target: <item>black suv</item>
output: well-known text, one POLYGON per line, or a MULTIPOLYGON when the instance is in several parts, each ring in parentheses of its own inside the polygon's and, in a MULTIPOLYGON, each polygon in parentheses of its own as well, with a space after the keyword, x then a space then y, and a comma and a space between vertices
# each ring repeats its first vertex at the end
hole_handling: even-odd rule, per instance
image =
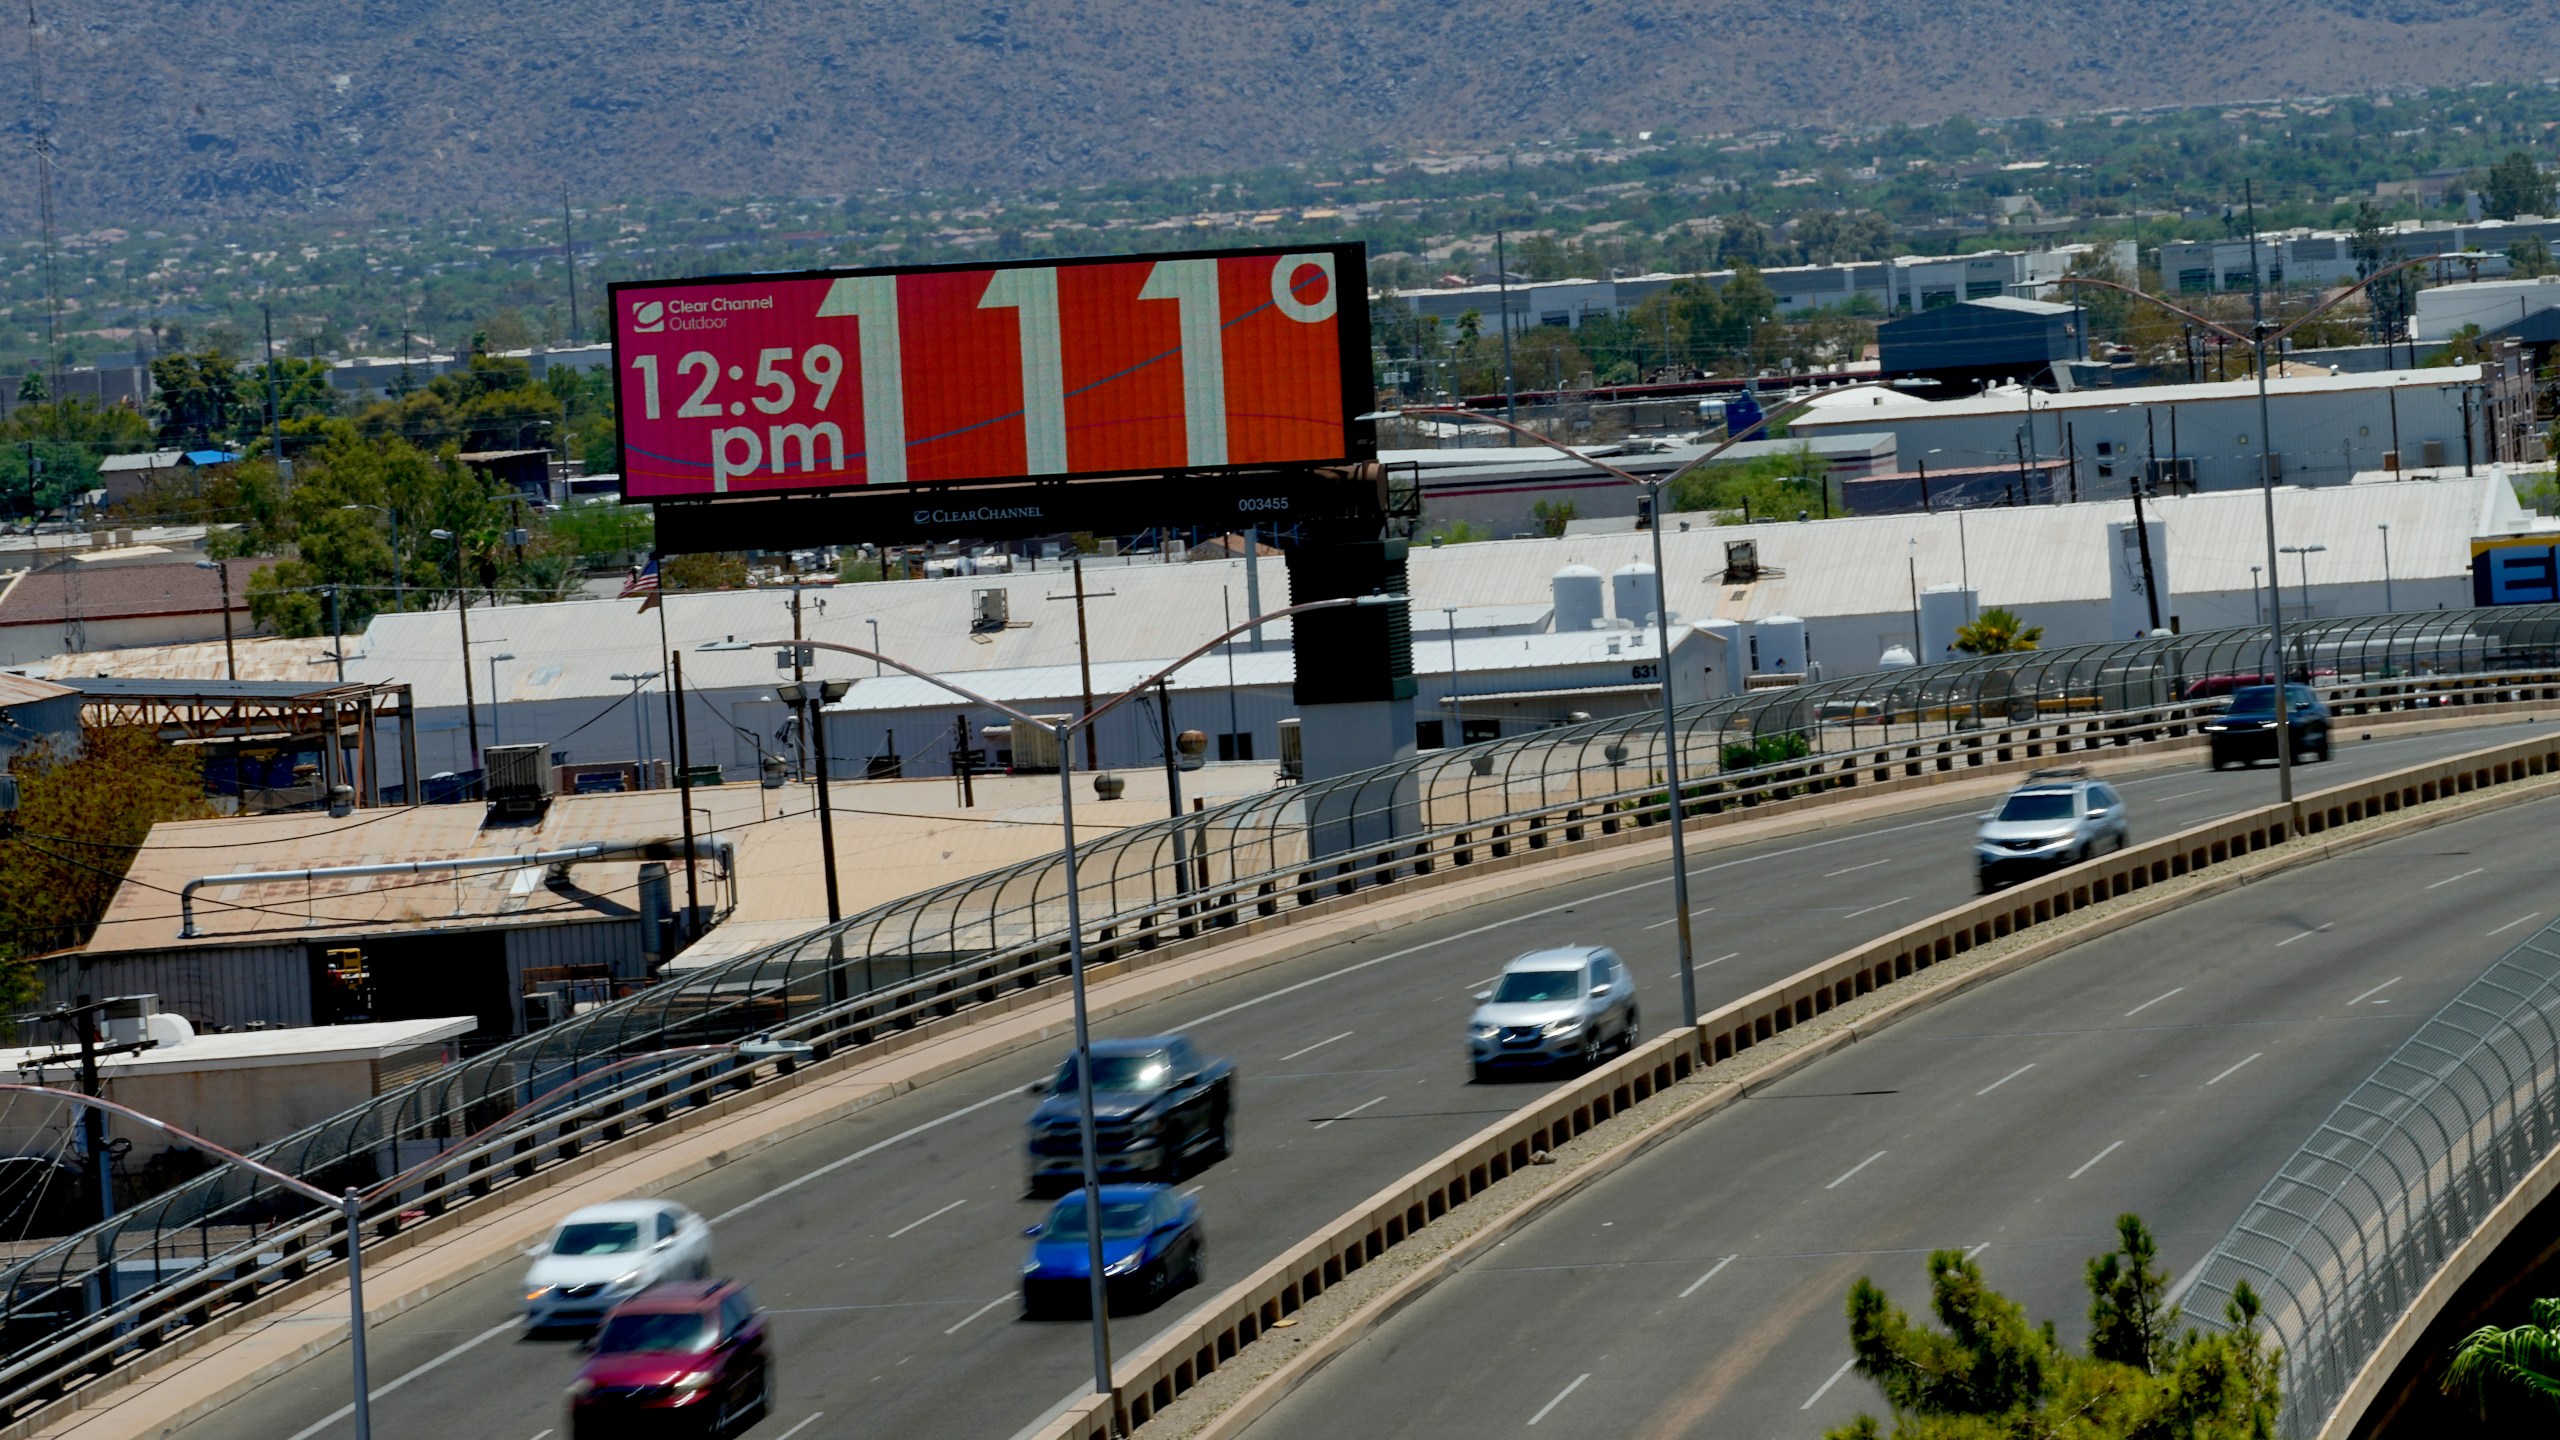
MULTIPOLYGON (((2255 685, 2234 689, 2228 708, 2205 723, 2203 729, 2209 741, 2212 769, 2276 758, 2275 686, 2255 685)), ((2291 682, 2284 686, 2289 708, 2286 722, 2296 760, 2329 760, 2332 742, 2330 711, 2310 686, 2291 682)))
MULTIPOLYGON (((1173 1181, 1192 1155, 1211 1162, 1233 1153, 1236 1067, 1227 1059, 1201 1056, 1186 1037, 1163 1037, 1095 1042, 1091 1047, 1097 1084, 1094 1095, 1098 1169, 1104 1180, 1173 1181)), ((1074 1058, 1071 1053, 1052 1080, 1034 1083, 1030 1092, 1046 1097, 1029 1119, 1027 1140, 1028 1182, 1032 1194, 1069 1187, 1081 1181, 1080 1111, 1074 1058)))

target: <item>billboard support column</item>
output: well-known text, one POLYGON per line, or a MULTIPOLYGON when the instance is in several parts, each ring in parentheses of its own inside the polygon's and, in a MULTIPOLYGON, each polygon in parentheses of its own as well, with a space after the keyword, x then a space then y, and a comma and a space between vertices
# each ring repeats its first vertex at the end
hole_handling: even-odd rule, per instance
MULTIPOLYGON (((1292 646, 1299 660, 1292 694, 1300 713, 1306 784, 1408 759, 1415 752, 1414 682, 1409 605, 1348 607, 1295 618, 1292 646)), ((1324 599, 1406 594, 1406 541, 1382 539, 1380 521, 1371 517, 1308 523, 1286 555, 1293 605, 1324 599)), ((1419 825, 1418 781, 1409 774, 1398 779, 1393 794, 1357 786, 1338 793, 1319 786, 1309 820, 1311 855, 1340 854, 1413 832, 1419 825)))

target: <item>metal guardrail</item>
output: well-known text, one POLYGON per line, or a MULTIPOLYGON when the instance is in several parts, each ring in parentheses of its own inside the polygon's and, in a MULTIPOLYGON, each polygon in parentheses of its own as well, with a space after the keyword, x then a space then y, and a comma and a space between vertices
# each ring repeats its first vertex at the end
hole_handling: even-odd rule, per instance
POLYGON ((2201 1269, 2187 1308, 2197 1323, 2220 1328, 2224 1303, 2244 1281, 2260 1294, 2269 1326, 2285 1351, 2287 1394, 2279 1425, 2288 1437, 2317 1437, 2398 1321, 2497 1207, 2560 1145, 2560 921, 2554 921, 2503 957, 2435 1014, 2332 1113, 2268 1184, 2201 1269))
MULTIPOLYGON (((367 1184, 423 1161, 563 1082, 673 1046, 720 1044, 758 1033, 814 1045, 820 1057, 1061 979, 1067 970, 1060 860, 1053 856, 970 878, 652 988, 427 1077, 254 1152, 258 1159, 332 1189, 367 1184)), ((1630 716, 1461 748, 1118 831, 1079 845, 1088 956, 1094 963, 1187 942, 1518 852, 1618 843, 1669 818, 1657 721, 1630 716)), ((1686 708, 1677 731, 1684 766, 1683 817, 1793 802, 1811 793, 1921 782, 1961 769, 2184 738, 2230 685, 2266 673, 2264 632, 2244 630, 2023 653, 1802 685, 1686 708)), ((0 1414, 37 1404, 307 1272, 341 1224, 275 1187, 217 1171, 0 1269, 0 1414)), ((2343 714, 2438 705, 2560 700, 2560 605, 2328 622, 2289 636, 2290 668, 2312 672, 2343 714)), ((597 1080, 522 1128, 443 1155, 443 1167, 371 1216, 385 1232, 473 1198, 760 1078, 766 1069, 694 1056, 597 1080)))
MULTIPOLYGON (((1115 1394, 1088 1396, 1029 1433, 1033 1440, 1112 1440, 1115 1408, 1137 1427, 1300 1308, 1529 1164, 1533 1156, 1625 1115, 1695 1072, 1720 1065, 1834 1009, 1989 945, 2031 932, 2083 910, 2378 816, 2560 773, 2560 736, 2546 735, 2469 756, 2424 764, 2300 797, 2297 807, 2270 804, 2061 870, 1898 929, 1703 1015, 1695 1028, 1678 1028, 1545 1094, 1398 1179, 1121 1358, 1114 1372, 1115 1394)), ((1213 1433, 1230 1434, 1252 1417, 1229 1411, 1213 1433)))

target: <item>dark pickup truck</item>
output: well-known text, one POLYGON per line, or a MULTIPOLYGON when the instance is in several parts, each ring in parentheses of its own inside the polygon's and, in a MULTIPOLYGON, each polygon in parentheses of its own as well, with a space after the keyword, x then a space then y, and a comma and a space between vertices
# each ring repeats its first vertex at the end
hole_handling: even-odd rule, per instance
MULTIPOLYGON (((1091 1047, 1097 1083, 1094 1096, 1098 1169, 1103 1180, 1172 1181, 1192 1156, 1209 1163, 1233 1153, 1236 1067, 1228 1059, 1202 1056, 1183 1036, 1095 1042, 1091 1047)), ((1072 1053, 1051 1080, 1034 1083, 1031 1093, 1045 1097, 1028 1121, 1027 1150, 1029 1188, 1034 1195, 1071 1188, 1081 1180, 1080 1108, 1072 1053)))

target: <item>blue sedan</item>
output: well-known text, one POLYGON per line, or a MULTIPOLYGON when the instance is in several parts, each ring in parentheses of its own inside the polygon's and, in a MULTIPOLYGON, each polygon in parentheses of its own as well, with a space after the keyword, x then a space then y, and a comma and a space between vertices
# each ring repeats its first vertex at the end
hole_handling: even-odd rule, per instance
MULTIPOLYGON (((1157 1184, 1112 1184, 1099 1187, 1107 1303, 1112 1312, 1150 1309, 1169 1295, 1201 1281, 1204 1240, 1197 1201, 1157 1184)), ((1045 1221, 1025 1232, 1034 1240, 1023 1270, 1022 1289, 1025 1318, 1089 1314, 1089 1249, 1085 1195, 1080 1189, 1057 1200, 1045 1221)))

